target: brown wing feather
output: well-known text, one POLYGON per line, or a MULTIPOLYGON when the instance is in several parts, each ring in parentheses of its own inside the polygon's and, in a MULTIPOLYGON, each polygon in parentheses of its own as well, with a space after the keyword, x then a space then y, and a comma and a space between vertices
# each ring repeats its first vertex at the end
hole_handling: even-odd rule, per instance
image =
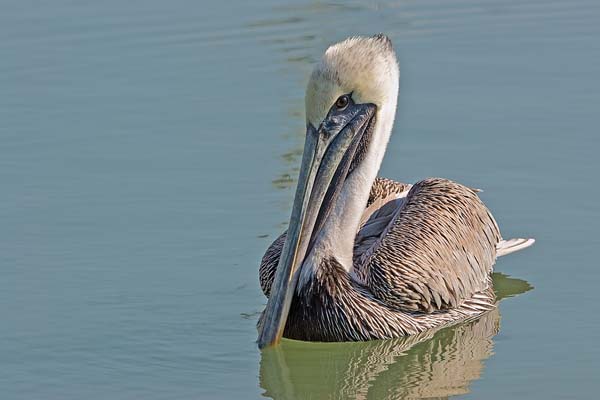
POLYGON ((397 309, 410 312, 431 312, 458 307, 465 301, 489 287, 489 278, 496 256, 496 246, 501 238, 496 222, 473 190, 446 179, 430 178, 414 184, 398 213, 377 244, 369 251, 369 255, 362 265, 357 266, 365 284, 376 298, 397 309))
POLYGON ((378 199, 382 199, 388 197, 393 194, 399 194, 401 193, 410 187, 410 185, 405 183, 398 182, 390 179, 384 178, 376 178, 371 188, 367 205, 367 207, 371 205, 374 201, 378 199))
POLYGON ((287 229, 269 246, 262 259, 259 269, 259 279, 262 291, 267 298, 269 298, 272 285, 277 267, 285 241, 287 234, 287 229))

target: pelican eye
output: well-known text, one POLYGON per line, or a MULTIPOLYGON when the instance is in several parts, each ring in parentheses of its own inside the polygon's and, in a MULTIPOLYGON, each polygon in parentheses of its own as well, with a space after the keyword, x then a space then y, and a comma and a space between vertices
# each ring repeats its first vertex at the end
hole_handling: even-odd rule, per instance
POLYGON ((338 110, 342 110, 346 108, 350 101, 350 98, 348 94, 340 96, 337 100, 336 99, 335 105, 338 110))

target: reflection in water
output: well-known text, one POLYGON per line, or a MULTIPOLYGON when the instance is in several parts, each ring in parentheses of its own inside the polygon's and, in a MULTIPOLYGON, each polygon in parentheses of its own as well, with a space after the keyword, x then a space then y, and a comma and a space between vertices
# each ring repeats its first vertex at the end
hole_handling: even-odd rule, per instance
MULTIPOLYGON (((390 340, 352 343, 312 343, 284 340, 280 346, 263 351, 260 366, 260 385, 265 391, 265 396, 275 399, 311 398, 320 399, 368 399, 443 398, 468 392, 470 383, 480 377, 483 369, 483 361, 493 354, 493 337, 499 332, 500 320, 499 309, 495 309, 476 320, 435 331, 428 331, 418 335, 390 340)), ((527 282, 494 273, 494 283, 499 300, 519 294, 532 289, 527 282)))

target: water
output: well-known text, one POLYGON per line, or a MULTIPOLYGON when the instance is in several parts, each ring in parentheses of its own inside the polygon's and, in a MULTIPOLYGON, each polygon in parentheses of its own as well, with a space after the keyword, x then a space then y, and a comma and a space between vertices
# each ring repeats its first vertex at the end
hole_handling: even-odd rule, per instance
POLYGON ((3 399, 189 398, 393 398, 461 395, 467 398, 592 398, 598 395, 600 317, 597 312, 599 192, 597 183, 600 86, 600 5, 595 1, 406 1, 339 3, 219 2, 210 5, 190 1, 3 2, 0 24, 0 385, 3 399), (277 350, 260 354, 254 344, 257 314, 265 304, 256 277, 261 254, 287 223, 302 144, 304 86, 312 65, 328 44, 352 34, 371 34, 384 31, 392 38, 401 61, 401 91, 397 121, 381 175, 412 183, 427 176, 444 176, 485 190, 482 196, 496 216, 506 236, 525 235, 537 238, 535 248, 500 260, 495 281, 502 295, 522 295, 502 301, 499 311, 480 320, 418 338, 359 344, 310 344, 287 342, 277 350))

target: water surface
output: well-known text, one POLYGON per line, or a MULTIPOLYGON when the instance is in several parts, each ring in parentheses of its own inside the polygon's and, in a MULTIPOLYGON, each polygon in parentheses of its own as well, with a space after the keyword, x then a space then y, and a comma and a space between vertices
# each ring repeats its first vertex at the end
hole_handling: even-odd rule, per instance
POLYGON ((593 0, 559 1, 455 1, 278 2, 104 1, 48 1, 3 2, 0 25, 0 382, 3 398, 117 399, 216 398, 395 398, 461 395, 466 398, 595 398, 600 388, 596 377, 600 366, 597 254, 600 192, 597 184, 600 87, 600 4, 593 0), (384 32, 392 38, 401 63, 401 91, 397 119, 381 175, 410 183, 428 176, 443 176, 486 190, 481 196, 497 218, 505 236, 534 236, 538 241, 533 249, 500 260, 495 281, 509 295, 524 294, 502 301, 498 311, 472 323, 431 333, 426 337, 357 344, 311 344, 287 342, 277 351, 260 354, 254 345, 256 316, 265 303, 256 278, 260 256, 287 223, 302 144, 304 86, 313 63, 328 45, 351 34, 371 34, 384 32))

